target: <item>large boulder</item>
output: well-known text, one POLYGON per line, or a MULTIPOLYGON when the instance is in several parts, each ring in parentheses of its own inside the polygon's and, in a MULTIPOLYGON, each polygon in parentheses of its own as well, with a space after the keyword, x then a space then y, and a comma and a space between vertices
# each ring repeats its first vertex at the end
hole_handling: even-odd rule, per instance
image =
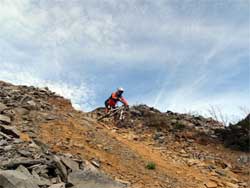
POLYGON ((79 170, 79 164, 73 160, 69 158, 65 157, 61 157, 61 160, 64 165, 68 168, 71 170, 69 171, 75 171, 79 170))
POLYGON ((19 171, 14 170, 10 170, 2 171, 1 169, 0 174, 0 187, 7 188, 39 188, 37 184, 33 182, 31 178, 27 176, 23 173, 19 171))
POLYGON ((10 117, 0 114, 0 122, 4 123, 5 124, 10 124, 11 122, 11 121, 10 117))
POLYGON ((114 181, 107 176, 99 172, 97 172, 90 170, 77 170, 79 171, 75 171, 69 174, 68 179, 69 183, 73 184, 74 186, 74 188, 121 188, 126 186, 114 181))

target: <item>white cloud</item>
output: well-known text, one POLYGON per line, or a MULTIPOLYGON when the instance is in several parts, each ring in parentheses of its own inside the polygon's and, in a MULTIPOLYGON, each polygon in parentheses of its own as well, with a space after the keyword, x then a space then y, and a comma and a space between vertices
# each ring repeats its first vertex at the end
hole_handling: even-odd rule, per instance
POLYGON ((204 96, 197 92, 197 88, 195 88, 195 84, 193 85, 184 87, 177 90, 166 91, 162 95, 157 106, 163 111, 170 110, 183 113, 194 112, 206 116, 211 116, 208 112, 211 106, 215 108, 218 114, 220 110, 225 118, 226 116, 229 122, 234 122, 242 118, 246 115, 241 112, 240 108, 250 106, 250 102, 249 98, 250 88, 248 93, 243 93, 240 91, 236 91, 221 93, 214 93, 210 95, 204 96))
POLYGON ((246 37, 247 29, 243 27, 242 29, 234 28, 231 26, 219 24, 210 25, 199 20, 185 19, 176 16, 172 10, 171 4, 164 1, 152 3, 145 1, 126 1, 122 2, 108 1, 101 3, 98 1, 85 1, 84 5, 79 1, 40 1, 36 4, 28 0, 21 0, 6 1, 2 0, 0 8, 0 23, 3 27, 0 32, 0 36, 6 38, 7 35, 9 41, 14 41, 21 40, 26 43, 37 46, 44 51, 56 50, 60 53, 65 53, 72 50, 78 51, 78 54, 84 54, 85 57, 95 57, 99 59, 115 58, 118 64, 120 59, 126 60, 129 65, 133 66, 134 62, 144 62, 148 59, 155 59, 159 60, 174 59, 183 55, 180 48, 178 52, 168 45, 169 40, 175 40, 179 43, 186 43, 198 41, 205 42, 213 46, 218 46, 218 41, 228 41, 228 38, 232 38, 232 33, 234 33, 233 38, 238 38, 234 42, 247 44, 246 37), (143 40, 161 40, 163 44, 151 43, 146 44, 143 40), (153 14, 151 11, 159 8, 158 14, 153 14), (160 17, 159 12, 164 16, 160 17), (165 53, 169 51, 172 53, 165 53))
MULTIPOLYGON (((242 52, 233 53, 229 50, 242 49, 249 49, 249 24, 230 20, 240 15, 232 14, 238 7, 243 8, 250 3, 243 0, 236 3, 233 9, 229 8, 231 14, 225 14, 220 7, 212 9, 216 6, 205 2, 190 1, 190 3, 182 2, 177 6, 171 1, 128 0, 124 1, 107 0, 103 1, 94 0, 78 1, 56 0, 52 1, 46 0, 42 1, 22 0, 0 0, 0 59, 1 71, 0 78, 15 83, 41 86, 48 85, 59 93, 71 99, 76 105, 86 105, 90 99, 92 104, 92 87, 84 79, 79 81, 85 84, 70 84, 68 80, 62 80, 62 73, 67 74, 66 67, 82 67, 92 67, 91 60, 95 62, 100 70, 107 63, 124 68, 136 66, 140 63, 142 69, 151 64, 161 67, 163 63, 168 65, 166 72, 170 73, 162 81, 162 86, 158 94, 149 99, 157 106, 162 107, 162 98, 166 97, 166 102, 172 108, 179 110, 187 107, 186 103, 180 99, 185 98, 191 101, 188 106, 193 106, 197 109, 204 105, 204 101, 199 101, 200 105, 195 100, 201 89, 216 74, 211 74, 209 67, 218 65, 234 69, 242 57, 242 52), (181 77, 179 73, 185 66, 194 67, 193 73, 182 71, 181 77), (175 82, 177 87, 169 91, 169 82, 175 82), (203 9, 208 12, 206 16, 201 13, 203 9), (222 58, 217 61, 213 60, 218 57, 222 58), (218 15, 216 20, 211 16, 218 15), (170 93, 167 98, 165 92, 170 93), (196 13, 196 17, 191 16, 196 13)), ((221 79, 225 79, 231 76, 232 72, 225 72, 221 79)), ((227 104, 233 99, 228 96, 226 101, 221 101, 220 104, 227 104)), ((236 93, 230 97, 239 98, 240 94, 236 93)), ((213 99, 208 99, 207 103, 214 103, 213 99)), ((220 6, 227 5, 225 0, 220 6)), ((234 104, 241 103, 243 101, 235 101, 234 104)), ((103 88, 111 86, 107 83, 103 88)))
POLYGON ((95 95, 92 89, 88 84, 89 83, 82 82, 78 85, 71 84, 61 80, 58 81, 46 80, 38 77, 36 73, 33 72, 28 70, 26 71, 19 69, 18 69, 12 65, 10 65, 2 64, 0 68, 0 80, 11 82, 11 83, 19 85, 24 85, 40 87, 47 87, 52 91, 66 98, 71 100, 74 107, 79 110, 87 111, 91 110, 91 108, 95 103, 94 98, 95 100, 95 95))

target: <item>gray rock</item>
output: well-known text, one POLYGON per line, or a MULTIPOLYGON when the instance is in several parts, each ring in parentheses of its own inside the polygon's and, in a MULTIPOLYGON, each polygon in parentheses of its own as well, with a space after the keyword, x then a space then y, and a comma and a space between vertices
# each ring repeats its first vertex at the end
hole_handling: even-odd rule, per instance
POLYGON ((91 164, 98 168, 100 168, 100 166, 101 166, 99 161, 95 159, 94 158, 91 162, 91 164))
POLYGON ((57 183, 59 184, 54 184, 49 187, 50 188, 65 188, 65 183, 57 183))
POLYGON ((4 111, 6 108, 7 110, 7 106, 5 104, 1 103, 0 104, 0 113, 4 111))
POLYGON ((23 156, 27 157, 31 157, 32 155, 32 153, 26 150, 23 150, 19 149, 18 152, 20 154, 23 156))
POLYGON ((21 107, 18 107, 14 109, 16 113, 20 114, 21 115, 26 115, 30 112, 26 109, 21 107))
POLYGON ((44 164, 46 165, 39 165, 41 164, 34 166, 32 168, 33 172, 34 171, 41 176, 46 177, 44 178, 48 178, 48 174, 47 176, 48 172, 48 165, 44 164))
POLYGON ((26 168, 22 165, 21 165, 15 170, 21 172, 22 173, 28 177, 31 177, 32 176, 27 168, 26 168))
POLYGON ((15 170, 10 170, 2 171, 1 169, 0 174, 0 187, 7 188, 39 188, 37 184, 32 181, 32 179, 31 179, 25 175, 25 174, 15 170))
POLYGON ((111 179, 105 175, 99 172, 95 172, 88 170, 83 170, 85 171, 78 170, 80 171, 76 171, 69 174, 68 178, 68 182, 74 185, 74 188, 121 188, 126 186, 122 184, 115 181, 111 179))
POLYGON ((250 162, 250 156, 245 155, 241 155, 237 160, 238 162, 242 164, 246 164, 250 162))
POLYGON ((45 144, 41 141, 41 140, 37 139, 32 140, 34 141, 34 145, 32 146, 36 147, 40 147, 41 148, 43 152, 47 153, 49 148, 49 146, 45 144))
POLYGON ((82 164, 81 166, 83 167, 80 169, 88 170, 86 171, 91 171, 97 173, 98 173, 98 169, 92 164, 88 161, 85 160, 82 164))
POLYGON ((24 95, 20 101, 21 105, 22 104, 32 99, 32 97, 27 95, 25 95, 25 97, 24 95))
POLYGON ((3 146, 8 144, 9 143, 5 140, 0 140, 0 146, 3 146))
POLYGON ((51 184, 51 182, 49 180, 39 176, 34 169, 33 171, 32 169, 32 174, 34 181, 35 182, 40 186, 50 186, 51 184))
POLYGON ((27 167, 38 164, 44 164, 46 161, 44 159, 40 159, 32 160, 27 158, 23 158, 19 157, 21 158, 11 160, 6 163, 2 164, 3 167, 8 169, 12 169, 18 167, 19 165, 23 165, 23 166, 27 167))
POLYGON ((35 107, 36 105, 36 103, 32 100, 28 101, 27 104, 29 104, 31 106, 35 107))
POLYGON ((0 136, 3 138, 9 139, 10 141, 11 137, 7 135, 2 132, 0 132, 0 136))
POLYGON ((61 161, 62 161, 64 165, 70 169, 72 170, 70 171, 75 171, 79 170, 79 164, 71 159, 70 158, 62 157, 61 156, 61 161))
POLYGON ((162 132, 157 132, 156 134, 155 132, 154 139, 154 140, 158 141, 160 143, 164 143, 165 141, 165 136, 163 135, 166 135, 162 132))
POLYGON ((160 137, 164 137, 165 134, 162 132, 157 132, 156 134, 155 132, 154 139, 154 140, 158 140, 160 137))
POLYGON ((15 144, 19 144, 24 142, 20 139, 14 139, 13 143, 15 144))
POLYGON ((58 156, 54 156, 53 158, 53 162, 54 161, 59 173, 58 175, 61 177, 64 182, 67 182, 67 170, 66 168, 62 163, 59 157, 58 156))
POLYGON ((10 124, 11 122, 11 121, 10 117, 0 114, 0 122, 2 122, 6 124, 10 124))
POLYGON ((215 172, 221 176, 226 176, 226 172, 222 170, 215 170, 215 172))
POLYGON ((19 138, 20 137, 20 133, 15 127, 3 125, 0 125, 0 131, 8 135, 10 135, 16 138, 19 138))
POLYGON ((13 146, 12 145, 8 145, 6 146, 2 149, 6 152, 10 151, 11 149, 12 151, 13 146))
POLYGON ((3 112, 3 114, 11 119, 14 119, 15 115, 15 111, 12 109, 5 109, 3 112))
POLYGON ((134 109, 130 109, 130 113, 135 116, 142 116, 142 113, 138 110, 134 109))
POLYGON ((45 118, 47 120, 54 120, 58 118, 56 116, 47 114, 45 118))

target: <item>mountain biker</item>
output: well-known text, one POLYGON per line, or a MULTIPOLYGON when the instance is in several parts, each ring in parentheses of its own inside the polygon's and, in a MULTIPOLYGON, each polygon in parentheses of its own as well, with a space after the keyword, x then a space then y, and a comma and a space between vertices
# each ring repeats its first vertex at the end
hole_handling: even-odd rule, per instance
POLYGON ((124 91, 124 89, 122 88, 118 88, 116 92, 113 92, 109 98, 105 101, 106 112, 109 112, 109 110, 115 108, 117 103, 117 102, 121 102, 122 103, 127 107, 129 106, 127 101, 126 100, 122 95, 124 91))

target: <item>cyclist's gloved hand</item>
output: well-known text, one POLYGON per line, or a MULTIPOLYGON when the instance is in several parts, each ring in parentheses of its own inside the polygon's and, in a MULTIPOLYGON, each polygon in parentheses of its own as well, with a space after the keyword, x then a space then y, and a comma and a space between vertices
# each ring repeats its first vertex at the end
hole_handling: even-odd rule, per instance
POLYGON ((129 105, 125 105, 125 108, 128 109, 129 109, 129 105))

